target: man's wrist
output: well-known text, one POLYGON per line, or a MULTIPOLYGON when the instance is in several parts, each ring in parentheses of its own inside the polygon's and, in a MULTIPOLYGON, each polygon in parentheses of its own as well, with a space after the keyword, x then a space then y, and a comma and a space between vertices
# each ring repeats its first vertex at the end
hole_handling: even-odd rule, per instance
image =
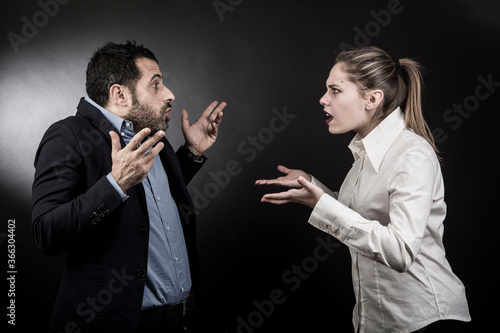
POLYGON ((200 154, 195 150, 187 146, 189 145, 185 144, 184 144, 181 149, 186 156, 194 161, 200 162, 201 160, 202 162, 202 154, 200 154))
POLYGON ((122 201, 125 201, 129 197, 126 192, 127 191, 123 191, 123 190, 119 185, 114 177, 111 172, 106 176, 106 177, 110 183, 120 196, 122 199, 122 201))

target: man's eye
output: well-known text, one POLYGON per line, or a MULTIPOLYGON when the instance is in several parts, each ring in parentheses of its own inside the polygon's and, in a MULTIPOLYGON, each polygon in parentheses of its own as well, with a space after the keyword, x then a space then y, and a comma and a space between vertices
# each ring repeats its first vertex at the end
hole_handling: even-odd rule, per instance
POLYGON ((159 88, 159 83, 154 83, 153 86, 156 90, 157 89, 159 88))

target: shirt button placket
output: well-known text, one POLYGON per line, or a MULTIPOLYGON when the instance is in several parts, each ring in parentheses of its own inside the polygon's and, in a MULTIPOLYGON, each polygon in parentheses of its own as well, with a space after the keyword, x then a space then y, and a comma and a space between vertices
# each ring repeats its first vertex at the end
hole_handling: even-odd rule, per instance
POLYGON ((352 205, 352 199, 355 191, 357 187, 359 182, 360 174, 363 169, 364 164, 365 160, 365 154, 363 154, 363 155, 359 160, 359 169, 357 172, 356 179, 352 188, 347 206, 350 208, 352 208, 351 203, 352 205))

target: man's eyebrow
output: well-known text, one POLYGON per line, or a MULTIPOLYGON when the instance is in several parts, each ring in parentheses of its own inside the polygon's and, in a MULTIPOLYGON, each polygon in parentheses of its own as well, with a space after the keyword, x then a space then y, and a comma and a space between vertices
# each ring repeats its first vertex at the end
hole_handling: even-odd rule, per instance
POLYGON ((160 81, 162 79, 162 75, 160 74, 154 74, 150 81, 150 82, 154 80, 154 79, 158 77, 159 79, 160 77, 160 81))

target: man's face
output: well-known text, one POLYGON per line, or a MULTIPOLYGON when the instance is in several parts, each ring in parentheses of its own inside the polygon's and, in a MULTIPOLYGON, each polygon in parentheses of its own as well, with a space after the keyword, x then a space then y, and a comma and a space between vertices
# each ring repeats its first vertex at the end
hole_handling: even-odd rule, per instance
POLYGON ((133 103, 126 118, 132 122, 134 126, 134 130, 137 134, 141 129, 148 127, 154 133, 160 130, 167 130, 170 117, 170 112, 172 108, 171 103, 175 98, 174 94, 162 83, 162 75, 158 65, 155 61, 145 58, 140 58, 135 61, 137 66, 140 71, 141 75, 135 86, 135 91, 132 91, 133 95, 133 103))

